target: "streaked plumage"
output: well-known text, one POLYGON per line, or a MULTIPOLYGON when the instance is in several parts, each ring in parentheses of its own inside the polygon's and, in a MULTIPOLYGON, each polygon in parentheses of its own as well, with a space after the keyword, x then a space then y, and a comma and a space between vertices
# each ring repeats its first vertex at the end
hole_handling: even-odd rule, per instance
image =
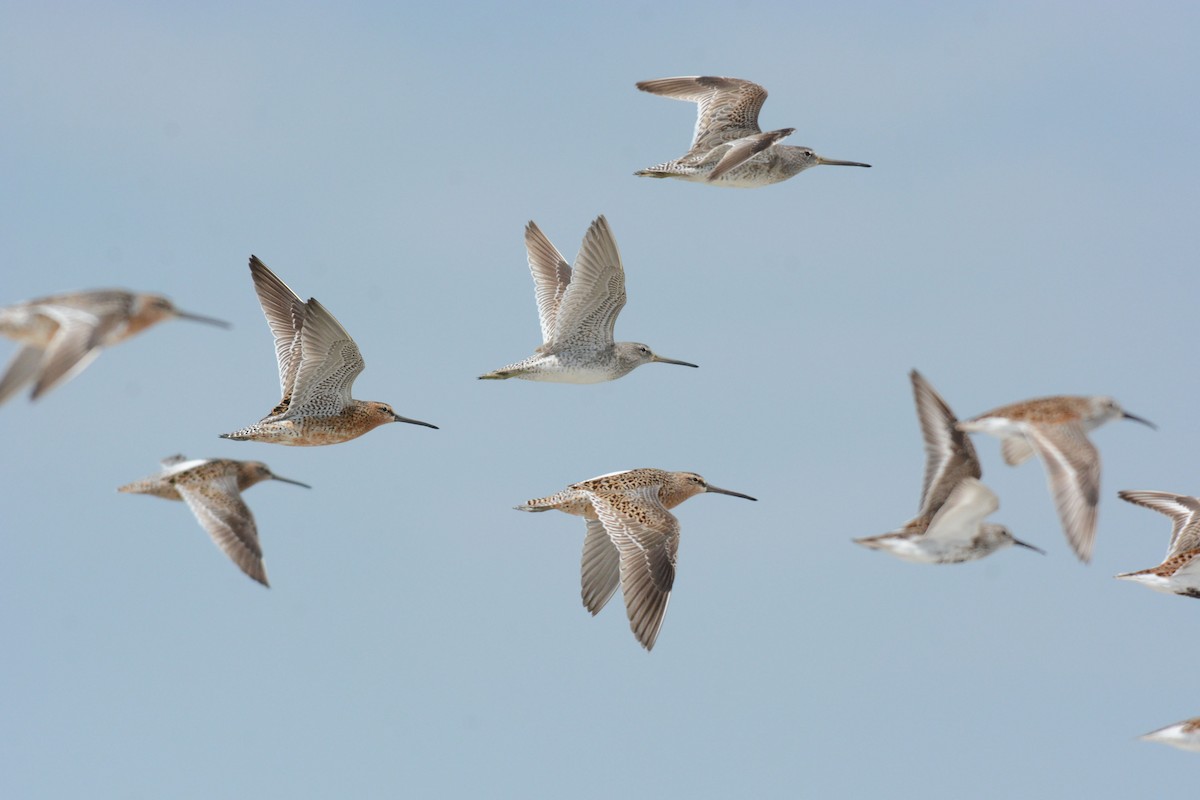
POLYGON ((483 375, 479 379, 519 378, 529 380, 585 384, 617 379, 642 364, 657 362, 694 367, 691 363, 664 358, 655 354, 644 344, 632 342, 614 342, 615 321, 626 301, 625 276, 615 239, 605 218, 602 214, 589 226, 573 269, 532 220, 527 226, 525 235, 529 266, 534 282, 543 342, 531 357, 483 375))
POLYGON ((351 396, 352 385, 365 366, 356 343, 331 313, 314 298, 304 302, 253 254, 250 258, 250 270, 261 305, 274 336, 282 395, 280 403, 259 422, 221 437, 298 446, 314 446, 334 444, 353 439, 381 425, 396 421, 436 428, 433 424, 399 416, 387 403, 354 400, 351 396))
POLYGON ((1159 742, 1187 751, 1200 752, 1200 717, 1195 717, 1165 727, 1141 736, 1140 739, 1159 742))
POLYGON ((944 400, 917 371, 909 373, 926 452, 926 463, 920 508, 916 516, 899 529, 885 534, 856 539, 856 543, 872 549, 882 550, 902 559, 916 563, 959 563, 984 557, 999 549, 1013 544, 1037 551, 1041 550, 1017 539, 1002 525, 982 522, 1000 506, 996 495, 980 482, 981 466, 968 436, 955 427, 957 420, 944 400))
POLYGON ((779 141, 794 132, 793 127, 763 132, 758 125, 758 114, 768 94, 762 86, 742 79, 712 76, 687 76, 644 81, 636 84, 640 90, 670 98, 697 103, 697 119, 691 147, 684 156, 637 172, 638 176, 687 180, 731 187, 752 188, 782 181, 818 164, 869 167, 866 163, 827 159, 814 153, 810 148, 781 145, 779 141))
POLYGON ((1117 495, 1127 501, 1161 513, 1172 519, 1172 533, 1166 557, 1159 566, 1135 572, 1118 574, 1116 578, 1136 581, 1157 591, 1200 599, 1200 512, 1200 498, 1160 491, 1143 491, 1122 490, 1117 495))
POLYGON ((648 650, 652 649, 661 627, 673 585, 680 527, 677 518, 668 511, 697 493, 714 492, 755 500, 747 495, 712 486, 695 473, 643 468, 608 474, 575 484, 553 495, 528 501, 517 510, 537 512, 556 509, 588 520, 581 566, 582 597, 585 607, 595 616, 620 585, 623 591, 630 626, 639 642, 648 650))
POLYGON ((225 459, 208 459, 188 460, 177 454, 162 461, 163 471, 158 475, 119 487, 118 492, 148 494, 166 499, 184 501, 216 544, 247 576, 268 587, 268 583, 254 519, 240 492, 264 480, 276 480, 309 488, 307 484, 274 475, 262 462, 225 459))
POLYGON ((28 383, 34 383, 30 399, 35 400, 58 385, 66 382, 79 373, 99 355, 102 349, 119 343, 164 319, 179 318, 225 327, 230 325, 223 321, 179 310, 165 297, 153 294, 137 294, 121 290, 107 289, 73 292, 27 301, 0 309, 0 334, 22 344, 0 382, 0 404, 28 383))
POLYGON ((1094 543, 1100 476, 1100 455, 1085 434, 1109 420, 1122 417, 1154 427, 1152 423, 1124 411, 1113 398, 1102 396, 1054 396, 1024 401, 1001 407, 958 424, 958 429, 969 432, 984 432, 1002 439, 1002 454, 1007 464, 1018 465, 1036 453, 1043 462, 1064 532, 1079 559, 1085 562, 1090 560, 1094 543))

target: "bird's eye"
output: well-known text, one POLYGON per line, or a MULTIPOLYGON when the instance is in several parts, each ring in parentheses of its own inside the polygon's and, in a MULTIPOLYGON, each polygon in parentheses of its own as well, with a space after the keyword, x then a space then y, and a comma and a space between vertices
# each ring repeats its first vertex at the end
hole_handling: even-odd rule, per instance
POLYGON ((649 348, 643 346, 639 348, 639 351, 644 354, 649 354, 650 352, 649 348))

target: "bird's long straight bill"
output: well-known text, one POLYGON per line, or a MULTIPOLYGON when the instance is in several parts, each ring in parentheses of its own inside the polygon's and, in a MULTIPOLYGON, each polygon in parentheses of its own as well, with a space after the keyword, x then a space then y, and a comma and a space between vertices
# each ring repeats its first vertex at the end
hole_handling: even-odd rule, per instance
POLYGON ((659 363, 664 363, 698 368, 698 365, 688 362, 666 358, 655 355, 653 361, 659 363))
POLYGON ((872 165, 866 163, 840 160, 829 159, 822 157, 818 157, 817 164, 822 165, 846 166, 869 167, 872 165))
POLYGON ((1157 426, 1153 423, 1145 419, 1127 412, 1122 412, 1122 416, 1126 419, 1128 419, 1139 422, 1157 430, 1157 426))
POLYGON ((757 498, 741 493, 713 486, 709 484, 706 491, 728 495, 737 497, 753 501, 757 501, 757 498))
POLYGON ((312 487, 305 483, 291 479, 286 478, 278 476, 273 476, 273 479, 279 481, 311 489, 312 487))
POLYGON ((394 414, 395 421, 428 427, 434 429, 438 429, 438 426, 430 423, 400 416, 401 415, 394 414))
POLYGON ((1014 537, 1012 541, 1014 545, 1026 548, 1034 551, 1042 555, 1046 555, 1045 551, 1039 548, 1014 537))
POLYGON ((225 328, 232 328, 231 323, 218 319, 183 311, 176 311, 175 316, 179 318, 203 323, 225 328))

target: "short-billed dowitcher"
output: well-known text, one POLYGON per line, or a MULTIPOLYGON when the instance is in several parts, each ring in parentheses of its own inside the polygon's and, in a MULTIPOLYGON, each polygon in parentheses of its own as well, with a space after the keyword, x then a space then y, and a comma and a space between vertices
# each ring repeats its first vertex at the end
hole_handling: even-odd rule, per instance
POLYGON ((1187 751, 1200 752, 1200 717, 1194 717, 1145 734, 1139 737, 1141 740, 1160 742, 1187 751))
POLYGON ((1166 558, 1159 566, 1135 572, 1118 574, 1117 578, 1135 581, 1157 591, 1196 598, 1200 598, 1200 512, 1200 498, 1160 491, 1137 491, 1123 490, 1117 495, 1127 501, 1164 514, 1172 519, 1173 527, 1166 558))
POLYGON ((691 363, 660 357, 642 343, 613 341, 615 320, 626 302, 624 271, 614 237, 605 217, 601 215, 589 226, 573 269, 533 221, 528 224, 525 237, 530 270, 533 276, 543 341, 533 356, 481 376, 480 380, 519 378, 528 380, 585 384, 618 379, 642 364, 656 362, 694 367, 691 363))
POLYGON ((1085 434, 1112 419, 1127 418, 1154 427, 1153 423, 1124 411, 1114 399, 1104 396, 1053 396, 1014 403, 958 423, 958 430, 987 433, 1001 438, 1003 459, 1010 465, 1020 465, 1036 452, 1044 464, 1061 523, 1068 540, 1080 560, 1089 561, 1093 550, 1100 479, 1100 455, 1085 434))
POLYGON ((35 400, 53 388, 78 374, 98 356, 103 348, 114 345, 161 321, 172 318, 186 319, 229 328, 227 322, 179 310, 165 297, 153 294, 137 294, 120 290, 91 290, 63 294, 27 301, 0 309, 0 334, 17 341, 22 345, 0 382, 0 404, 29 381, 35 382, 30 397, 35 400))
POLYGON ((926 464, 921 504, 918 515, 894 532, 854 540, 865 547, 885 551, 904 560, 917 563, 959 563, 981 558, 1009 545, 1017 545, 1042 553, 1040 549, 1017 539, 1002 525, 982 521, 999 507, 997 496, 981 482, 981 467, 968 436, 955 428, 956 419, 945 402, 917 370, 910 373, 915 402, 926 451, 926 464))
POLYGON ((595 616, 621 584, 627 612, 634 635, 647 650, 652 649, 659 632, 673 586, 680 528, 677 518, 668 511, 698 493, 711 492, 753 500, 757 498, 709 485, 699 474, 642 468, 608 474, 575 484, 551 496, 532 500, 516 508, 523 511, 540 512, 554 509, 585 518, 587 527, 582 559, 582 597, 585 607, 595 616))
POLYGON ((768 94, 762 86, 743 79, 711 76, 687 76, 644 81, 636 84, 640 90, 670 98, 698 103, 697 119, 691 148, 684 156, 637 172, 638 176, 678 179, 741 188, 759 187, 789 179, 803 170, 819 165, 870 167, 865 163, 827 159, 804 147, 780 145, 779 141, 795 131, 791 127, 762 133, 758 123, 758 114, 768 94))
POLYGON ((241 492, 263 480, 276 480, 309 488, 307 484, 275 475, 262 462, 225 459, 206 459, 188 460, 177 454, 162 461, 163 471, 158 475, 119 487, 118 492, 148 494, 171 500, 183 500, 220 549, 247 575, 265 586, 269 586, 262 559, 262 553, 253 516, 241 496, 241 492))
POLYGON ((248 440, 297 446, 320 446, 349 441, 385 423, 402 422, 436 428, 433 424, 400 416, 386 403, 351 399, 352 384, 365 366, 357 344, 328 310, 314 298, 304 302, 253 254, 250 259, 250 270, 261 305, 274 336, 282 394, 280 403, 259 422, 228 434, 221 434, 222 438, 248 440))

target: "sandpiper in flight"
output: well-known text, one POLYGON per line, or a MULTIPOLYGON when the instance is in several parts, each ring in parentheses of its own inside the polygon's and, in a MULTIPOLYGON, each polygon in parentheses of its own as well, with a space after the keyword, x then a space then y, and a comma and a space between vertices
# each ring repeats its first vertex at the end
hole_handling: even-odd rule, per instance
POLYGON ((387 403, 355 400, 351 396, 352 385, 365 366, 356 343, 328 310, 314 298, 304 302, 253 254, 250 259, 250 270, 265 316, 274 335, 282 395, 280 403, 259 422, 220 437, 297 446, 329 445, 354 439, 381 425, 393 422, 402 422, 436 428, 433 424, 399 416, 387 403))
POLYGON ((636 172, 637 176, 678 179, 741 188, 758 187, 786 180, 806 169, 819 165, 870 167, 866 163, 828 159, 818 155, 811 148, 782 145, 777 142, 794 132, 794 127, 762 132, 758 123, 758 114, 767 96, 766 90, 760 85, 742 79, 711 76, 687 76, 644 81, 636 84, 640 90, 675 99, 698 103, 697 118, 692 144, 688 152, 679 158, 636 172))
POLYGON ((586 518, 587 531, 583 549, 581 575, 583 604, 595 616, 621 584, 632 633, 647 650, 652 649, 659 632, 673 586, 680 528, 677 518, 668 511, 698 493, 713 492, 753 500, 757 498, 710 485, 698 474, 643 468, 608 474, 575 484, 551 496, 532 500, 516 508, 523 511, 538 512, 554 509, 586 518))
POLYGON ((1154 427, 1153 423, 1124 411, 1114 399, 1104 396, 1053 396, 1014 403, 958 423, 959 431, 990 433, 1002 439, 1002 456, 1009 465, 1020 465, 1036 452, 1043 462, 1065 534, 1079 559, 1088 562, 1093 551, 1100 478, 1100 455, 1085 434, 1111 419, 1126 418, 1154 427))
POLYGON ((655 362, 695 367, 692 363, 660 357, 642 343, 613 341, 615 321, 626 301, 624 273, 616 243, 605 217, 601 215, 589 227, 577 256, 574 271, 532 220, 525 229, 529 265, 534 281, 543 342, 530 357, 483 375, 479 379, 518 379, 583 384, 614 380, 643 364, 655 362))
POLYGON ((1118 574, 1117 578, 1135 581, 1157 591, 1196 598, 1200 598, 1200 510, 1200 498, 1160 491, 1139 491, 1123 490, 1117 495, 1127 501, 1167 515, 1172 519, 1173 527, 1167 555, 1159 566, 1135 572, 1118 574))
POLYGON ((275 475, 262 462, 225 459, 206 459, 188 460, 177 454, 162 461, 163 471, 158 475, 119 487, 119 492, 147 494, 171 500, 183 500, 220 549, 247 575, 265 586, 269 586, 262 559, 262 553, 253 516, 241 496, 242 491, 264 480, 276 480, 309 488, 307 484, 275 475))
POLYGON ((909 373, 926 451, 926 465, 921 505, 917 516, 893 532, 854 540, 865 547, 884 551, 913 563, 957 563, 978 559, 1009 545, 1017 545, 1042 553, 1040 549, 1014 538, 1005 526, 982 521, 999 506, 997 496, 980 481, 981 468, 973 447, 967 435, 955 427, 956 419, 947 404, 917 370, 909 373))
POLYGON ((120 290, 90 290, 63 294, 27 301, 0 309, 0 334, 17 341, 22 345, 0 382, 0 404, 29 381, 34 383, 30 398, 35 400, 53 388, 78 374, 98 356, 103 348, 116 344, 163 320, 178 318, 229 328, 227 322, 179 310, 165 297, 153 294, 136 294, 120 290))

